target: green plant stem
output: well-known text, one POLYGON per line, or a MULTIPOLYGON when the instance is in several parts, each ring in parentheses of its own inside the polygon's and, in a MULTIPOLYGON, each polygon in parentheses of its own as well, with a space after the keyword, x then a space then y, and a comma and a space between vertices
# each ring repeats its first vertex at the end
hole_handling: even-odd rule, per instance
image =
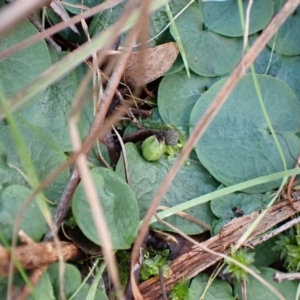
POLYGON ((241 24, 243 30, 244 32, 245 26, 245 20, 244 15, 243 4, 242 0, 238 0, 238 6, 240 18, 241 24))
POLYGON ((102 275, 107 265, 107 264, 103 262, 98 271, 94 279, 93 278, 93 282, 90 287, 88 294, 86 298, 86 300, 94 300, 96 294, 97 288, 102 277, 102 275))
POLYGON ((283 151, 276 134, 265 105, 264 102, 259 84, 257 78, 254 66, 252 63, 251 67, 251 71, 254 83, 261 108, 268 126, 274 140, 279 153, 283 163, 283 166, 286 173, 287 170, 287 166, 283 151))
MULTIPOLYGON (((288 172, 283 171, 260 177, 253 179, 231 186, 224 188, 202 196, 192 199, 181 204, 177 205, 158 213, 159 218, 164 219, 177 213, 193 207, 207 202, 214 199, 233 193, 237 191, 241 191, 254 186, 265 183, 284 178, 286 176, 291 176, 300 174, 300 168, 295 168, 286 171, 288 172)), ((154 223, 157 221, 154 216, 151 220, 150 224, 154 223)))
POLYGON ((78 293, 82 288, 87 281, 92 275, 94 271, 97 266, 100 259, 101 258, 97 258, 94 263, 92 268, 91 268, 89 272, 85 277, 80 285, 70 298, 68 298, 68 300, 72 300, 78 293))
POLYGON ((180 52, 182 57, 187 74, 187 75, 190 79, 190 72, 184 48, 175 22, 174 21, 173 15, 170 8, 168 2, 165 6, 168 17, 170 21, 170 26, 174 33, 174 37, 178 46, 180 52))

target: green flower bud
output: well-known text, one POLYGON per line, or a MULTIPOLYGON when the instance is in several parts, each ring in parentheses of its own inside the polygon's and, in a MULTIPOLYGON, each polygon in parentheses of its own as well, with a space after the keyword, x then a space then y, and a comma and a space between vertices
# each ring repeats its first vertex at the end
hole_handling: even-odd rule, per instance
POLYGON ((157 161, 163 154, 165 150, 165 144, 164 137, 160 136, 153 135, 144 140, 141 147, 143 157, 148 161, 157 161))

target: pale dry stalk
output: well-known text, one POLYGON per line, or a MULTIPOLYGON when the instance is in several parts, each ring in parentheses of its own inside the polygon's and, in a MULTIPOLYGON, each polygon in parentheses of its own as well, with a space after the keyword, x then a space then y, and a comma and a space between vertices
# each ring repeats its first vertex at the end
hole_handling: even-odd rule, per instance
POLYGON ((30 15, 37 9, 49 3, 49 0, 33 0, 29 1, 25 0, 17 0, 4 7, 0 12, 0 36, 11 29, 12 28, 22 21, 25 17, 30 15))
POLYGON ((22 49, 40 40, 42 40, 66 28, 71 25, 79 22, 83 19, 86 19, 102 11, 112 7, 124 1, 125 0, 108 0, 84 12, 73 17, 68 20, 64 21, 53 26, 40 33, 33 36, 13 46, 5 50, 0 53, 0 60, 5 58, 22 49))
MULTIPOLYGON (((119 279, 117 266, 115 258, 113 254, 113 249, 108 228, 105 221, 105 217, 101 207, 98 195, 86 162, 86 158, 84 153, 77 158, 77 166, 86 194, 92 213, 95 226, 102 244, 103 253, 106 260, 109 273, 117 293, 119 299, 123 299, 123 295, 119 279)), ((88 136, 86 137, 86 141, 92 140, 92 142, 95 142, 95 137, 92 139, 93 134, 104 122, 108 109, 125 69, 127 61, 131 53, 140 30, 137 26, 132 29, 126 42, 126 45, 115 67, 112 75, 108 83, 104 92, 102 101, 101 101, 95 116, 95 118, 88 136)), ((79 114, 79 110, 73 110, 73 111, 69 120, 70 134, 75 152, 81 148, 80 136, 76 126, 77 119, 79 114)), ((135 7, 136 1, 129 1, 127 9, 119 22, 120 25, 123 17, 126 19, 129 14, 131 9, 135 7)))

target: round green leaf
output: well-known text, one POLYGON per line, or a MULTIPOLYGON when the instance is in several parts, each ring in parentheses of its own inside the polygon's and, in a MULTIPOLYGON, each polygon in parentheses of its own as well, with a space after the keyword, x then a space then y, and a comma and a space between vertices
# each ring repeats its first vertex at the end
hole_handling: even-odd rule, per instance
MULTIPOLYGON (((35 43, 15 53, 4 59, 0 60, 0 85, 3 95, 8 98, 16 93, 33 81, 38 78, 41 73, 51 66, 50 56, 45 41, 43 40, 35 43)), ((20 24, 8 33, 1 37, 0 42, 0 52, 34 35, 38 34, 38 31, 29 21, 25 20, 20 24)), ((38 99, 37 95, 26 105, 28 106, 38 99)), ((26 106, 22 106, 23 109, 26 106)))
MULTIPOLYGON (((297 291, 298 282, 294 281, 285 280, 280 283, 276 283, 273 279, 274 274, 277 270, 269 268, 263 267, 259 269, 260 273, 258 274, 283 295, 284 299, 294 299, 297 291)), ((246 300, 268 299, 276 299, 277 297, 264 285, 252 276, 248 276, 247 279, 246 300)), ((235 282, 234 287, 235 294, 238 294, 241 299, 241 283, 235 282)))
MULTIPOLYGON (((18 122, 17 125, 24 142, 26 150, 29 155, 34 166, 40 182, 62 163, 66 161, 66 157, 60 148, 54 136, 47 131, 47 130, 40 127, 18 122)), ((0 128, 0 140, 4 146, 4 148, 0 154, 0 166, 3 165, 0 169, 0 176, 2 179, 2 184, 6 186, 14 184, 19 184, 24 186, 28 186, 27 172, 23 167, 19 159, 17 148, 12 137, 9 126, 0 128)), ((53 180, 45 190, 45 196, 52 201, 59 201, 62 192, 69 177, 69 171, 65 170, 53 180)))
POLYGON ((236 193, 226 195, 219 198, 213 199, 211 202, 211 209, 215 215, 222 219, 231 219, 245 215, 249 214, 254 211, 263 208, 270 200, 262 194, 256 194, 236 193))
MULTIPOLYGON (((171 158, 164 155, 157 162, 148 162, 142 157, 140 152, 135 145, 128 142, 125 146, 128 163, 129 171, 130 184, 137 198, 141 217, 143 217, 148 209, 151 202, 159 187, 176 160, 176 157, 171 158)), ((191 160, 189 166, 183 165, 168 190, 161 203, 162 206, 172 207, 199 196, 206 194, 215 190, 218 185, 200 164, 195 161, 191 160)), ((188 234, 198 234, 206 230, 195 223, 186 220, 176 216, 166 218, 166 221, 188 234)), ((199 219, 207 224, 211 224, 213 216, 207 203, 196 208, 185 210, 185 212, 199 219)), ((116 172, 125 178, 123 157, 117 164, 116 172)), ((155 222, 154 227, 160 229, 171 230, 155 222)))
POLYGON ((282 80, 288 84, 292 89, 296 95, 298 99, 299 103, 300 101, 300 88, 299 84, 300 72, 300 56, 289 57, 287 56, 279 56, 276 65, 273 65, 270 69, 268 74, 269 74, 278 78, 282 80))
POLYGON ((159 86, 158 93, 158 99, 157 103, 160 115, 166 124, 171 124, 182 129, 188 135, 190 113, 194 105, 201 95, 206 91, 207 85, 210 79, 198 76, 192 72, 190 78, 187 77, 185 69, 172 75, 167 76, 163 78, 159 86))
MULTIPOLYGON (((40 126, 49 130, 56 138, 63 151, 68 152, 73 150, 70 138, 68 120, 73 100, 78 87, 80 83, 83 79, 87 71, 87 67, 81 65, 69 74, 54 84, 47 88, 47 89, 39 98, 37 102, 20 112, 21 116, 25 118, 29 123, 40 126)), ((82 139, 85 137, 88 132, 93 119, 93 104, 91 98, 85 105, 80 118, 78 126, 82 139)), ((62 57, 67 54, 63 53, 59 56, 62 57)))
MULTIPOLYGON (((81 274, 78 269, 74 266, 70 264, 64 264, 63 284, 64 284, 63 288, 64 294, 67 300, 74 292, 75 292, 80 285, 81 281, 81 274)), ((55 299, 61 299, 60 294, 61 288, 60 284, 61 285, 59 273, 60 271, 60 267, 59 263, 54 263, 49 266, 47 270, 48 275, 53 287, 55 296, 55 299)))
POLYGON ((210 277, 206 274, 204 272, 193 279, 189 289, 188 300, 196 300, 200 299, 211 300, 220 300, 218 299, 227 300, 233 300, 235 299, 232 294, 232 289, 230 285, 225 281, 223 281, 219 279, 214 279, 212 283, 210 285, 209 282, 210 277), (209 288, 205 291, 207 287, 208 283, 209 284, 209 288), (203 292, 205 296, 202 299, 203 292))
MULTIPOLYGON (((241 24, 241 17, 240 15, 238 1, 234 0, 228 0, 226 1, 211 1, 205 2, 199 1, 200 9, 202 6, 204 21, 205 25, 212 31, 225 36, 234 37, 242 37, 244 34, 244 30, 241 24)), ((273 15, 274 11, 274 4, 272 0, 266 0, 262 1, 253 1, 251 8, 250 18, 249 35, 263 29, 267 25, 271 19, 273 15)), ((247 9, 249 4, 249 0, 244 1, 240 1, 242 2, 244 18, 245 19, 247 9)))
MULTIPOLYGON (((6 214, 5 218, 2 218, 1 219, 1 230, 4 234, 7 240, 12 240, 13 226, 14 222, 17 215, 23 208, 24 201, 28 198, 32 191, 27 188, 17 185, 11 185, 5 189, 1 195, 0 202, 0 213, 2 217, 6 214)), ((45 232, 46 228, 46 222, 39 208, 35 199, 23 212, 24 216, 19 230, 22 230, 35 241, 39 241, 45 232)))
MULTIPOLYGON (((291 56, 300 54, 300 37, 299 33, 300 23, 300 7, 298 7, 294 13, 287 19, 277 32, 275 36, 268 42, 268 46, 272 48, 274 47, 275 52, 284 55, 291 56)), ((277 13, 285 3, 286 1, 279 0, 275 0, 275 13, 277 13)))
MULTIPOLYGON (((123 179, 119 177, 116 173, 108 169, 102 168, 94 168, 92 176, 101 203, 109 230, 114 249, 129 249, 135 238, 139 225, 139 217, 136 199, 133 192, 123 179)), ((96 228, 94 224, 90 206, 89 205, 82 183, 80 183, 75 192, 72 203, 72 211, 77 224, 83 233, 91 240, 98 245, 102 245, 102 243, 98 236, 96 228)))
MULTIPOLYGON (((213 176, 222 183, 227 186, 276 172, 283 171, 283 163, 261 109, 251 74, 246 74, 236 87, 195 147, 198 158, 213 176)), ((300 140, 296 135, 300 128, 300 104, 293 92, 285 83, 280 80, 267 75, 257 75, 258 80, 264 102, 282 148, 288 168, 293 168, 300 148, 300 140)), ((190 131, 192 131, 220 90, 227 79, 222 79, 211 87, 207 92, 202 95, 193 108, 190 120, 190 131)), ((280 180, 251 188, 247 191, 262 192, 279 187, 280 180)))
MULTIPOLYGON (((240 60, 242 52, 242 38, 230 38, 219 35, 207 29, 205 26, 201 12, 198 8, 190 7, 183 12, 175 21, 186 55, 190 69, 201 76, 213 77, 222 75, 227 73, 234 68, 234 67, 240 60)), ((174 35, 171 29, 172 36, 174 35)))

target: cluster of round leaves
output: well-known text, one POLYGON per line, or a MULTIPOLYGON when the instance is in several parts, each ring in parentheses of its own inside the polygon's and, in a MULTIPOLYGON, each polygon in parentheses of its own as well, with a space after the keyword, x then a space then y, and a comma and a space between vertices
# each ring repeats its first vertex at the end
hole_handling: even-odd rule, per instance
MULTIPOLYGON (((204 2, 200 1, 183 12, 176 20, 176 25, 183 43, 191 73, 190 79, 176 61, 176 68, 172 68, 160 83, 158 93, 158 103, 159 115, 165 124, 171 124, 182 129, 188 137, 225 82, 226 78, 241 58, 244 29, 241 23, 237 1, 204 2)), ((188 185, 196 172, 206 178, 205 183, 216 189, 218 184, 214 179, 226 186, 283 170, 283 162, 262 112, 252 76, 248 74, 242 79, 202 138, 195 146, 196 158, 210 173, 205 172, 203 168, 194 169, 190 168, 190 177, 184 169, 179 172, 179 181, 173 184, 179 189, 188 185)), ((256 73, 273 74, 257 76, 263 99, 283 152, 288 169, 294 166, 300 143, 298 136, 299 128, 299 88, 293 75, 298 75, 297 64, 298 57, 283 56, 266 47, 255 63, 256 73)), ((127 144, 126 149, 132 188, 138 201, 141 216, 143 216, 161 181, 159 174, 165 174, 166 165, 174 163, 172 159, 163 156, 154 163, 148 163, 140 157, 141 153, 133 145, 127 144)), ((277 181, 250 189, 245 192, 255 193, 255 202, 250 194, 240 193, 230 197, 214 200, 211 209, 224 221, 236 216, 231 208, 239 207, 242 212, 249 213, 264 206, 267 200, 262 193, 278 187, 281 182, 277 181), (218 214, 226 208, 227 214, 218 214)), ((278 1, 254 2, 250 15, 249 42, 253 43, 257 37, 257 32, 264 29, 278 9, 278 1)), ((169 191, 161 204, 171 207, 202 195, 204 186, 198 182, 192 190, 183 197, 178 191, 169 191)), ((201 227, 173 216, 167 220, 189 234, 203 231, 201 227)), ((211 224, 214 219, 207 220, 208 214, 206 205, 202 205, 196 210, 190 210, 189 213, 211 224), (198 214, 206 210, 206 217, 198 214)), ((118 163, 117 172, 126 178, 122 160, 118 163)), ((250 1, 242 1, 244 14, 250 1)), ((190 162, 193 167, 196 162, 194 155, 190 162)), ((297 41, 297 32, 291 32, 297 41)), ((297 18, 297 13, 289 19, 297 18)))
MULTIPOLYGON (((182 128, 188 137, 227 79, 221 79, 229 74, 242 57, 244 27, 239 11, 246 12, 249 2, 232 0, 204 2, 199 0, 181 14, 175 21, 183 44, 189 66, 192 71, 190 78, 181 70, 183 66, 179 59, 160 84, 158 95, 158 108, 163 122, 182 128), (239 8, 237 2, 242 3, 243 7, 239 8)), ((164 198, 161 205, 171 207, 216 190, 220 183, 226 186, 264 175, 283 170, 283 163, 262 113, 252 75, 246 75, 240 82, 195 148, 196 155, 192 157, 190 166, 183 166, 164 198)), ((157 142, 152 136, 141 149, 130 143, 125 146, 129 164, 130 186, 126 184, 123 157, 119 162, 115 172, 101 168, 94 168, 92 177, 102 206, 115 249, 129 249, 137 234, 140 219, 145 213, 158 187, 174 163, 176 158, 161 155, 163 146, 153 156, 152 145, 157 142), (146 159, 141 156, 141 151, 146 159)), ((263 99, 283 151, 288 168, 293 166, 300 147, 299 132, 300 95, 299 80, 300 64, 299 7, 270 41, 255 64, 256 72, 264 74, 257 76, 263 99)), ((19 114, 18 128, 26 142, 25 146, 41 179, 67 159, 64 153, 72 150, 67 128, 67 119, 75 91, 85 72, 84 67, 80 67, 33 99, 28 107, 23 107, 19 114)), ((0 133, 0 171, 3 187, 0 191, 0 216, 4 237, 10 241, 15 216, 22 206, 25 198, 31 193, 8 126, 1 122, 0 133)), ((45 42, 39 42, 0 62, 1 71, 0 78, 4 96, 10 97, 37 77, 64 54, 58 56, 46 47, 45 42)), ((210 204, 186 211, 207 224, 212 224, 216 217, 227 219, 234 217, 229 207, 238 207, 245 213, 264 205, 265 198, 259 193, 254 197, 240 193, 226 199, 216 199, 210 204)), ((102 245, 93 221, 93 215, 82 184, 77 187, 72 204, 72 211, 77 224, 86 237, 97 244, 102 245)), ((249 41, 255 40, 256 34, 266 26, 285 1, 277 0, 253 1, 250 17, 249 41)), ((47 227, 35 201, 26 209, 21 228, 35 240, 40 240, 47 227)), ((27 21, 0 40, 0 51, 38 32, 31 24, 27 21)), ((45 192, 45 196, 54 202, 58 200, 69 176, 69 171, 64 171, 45 192)), ((172 215, 166 220, 190 235, 206 230, 198 225, 172 215)), ((58 298, 57 266, 52 266, 44 278, 45 285, 49 288, 49 295, 54 293, 58 298)), ((86 106, 79 128, 83 137, 86 133, 93 115, 91 106, 86 106)), ((200 297, 208 278, 203 273, 192 284, 190 291, 196 293, 195 299, 200 297)), ((107 20, 100 14, 94 17, 89 28, 91 36, 103 29, 107 20)), ((223 281, 214 283, 222 293, 219 299, 232 296, 231 287, 223 281)), ((277 187, 279 182, 268 183, 247 192, 264 192, 277 187)), ((90 0, 84 1, 68 0, 72 4, 93 7, 100 1, 90 0)), ((178 0, 171 4, 172 11, 177 12, 190 1, 178 0)), ((266 278, 271 277, 271 270, 266 268, 260 270, 266 278)), ((73 6, 65 6, 73 14, 79 13, 80 9, 73 6)), ((120 12, 119 8, 106 13, 118 16, 120 12)), ((79 272, 75 275, 70 275, 78 285, 79 272)), ((255 282, 250 278, 250 285, 257 286, 255 282)), ((157 23, 162 20, 158 16, 157 23)), ((265 289, 257 288, 259 292, 265 289)), ((0 0, 1 7, 4 2, 0 0)))
MULTIPOLYGON (((158 98, 159 113, 164 122, 181 128, 188 136, 195 126, 225 81, 222 77, 232 70, 241 58, 244 29, 241 22, 237 2, 232 0, 219 2, 204 2, 200 1, 184 11, 175 21, 183 43, 189 65, 193 72, 189 79, 183 70, 164 77, 159 87, 158 98)), ((210 173, 209 174, 193 160, 188 170, 182 170, 178 177, 184 182, 188 179, 187 172, 196 172, 194 178, 202 178, 203 186, 196 189, 191 188, 183 195, 175 187, 165 197, 163 202, 168 206, 173 206, 212 190, 218 186, 214 178, 225 185, 231 185, 248 179, 282 170, 282 163, 261 113, 251 75, 247 75, 240 83, 196 147, 196 156, 210 173)), ((24 121, 44 128, 26 126, 20 121, 19 128, 29 144, 27 146, 41 179, 66 158, 63 152, 72 150, 66 123, 75 89, 86 71, 81 67, 45 91, 30 107, 23 108, 20 114, 24 121), (47 147, 47 156, 41 155, 47 147), (35 148, 30 145, 29 141, 34 141, 35 148), (55 135, 55 139, 49 132, 55 135)), ((299 107, 298 101, 289 87, 279 80, 268 76, 260 76, 259 80, 265 102, 285 155, 288 167, 293 166, 299 143, 297 135, 299 107)), ((52 59, 53 63, 61 58, 47 48, 44 42, 40 42, 0 63, 5 72, 1 73, 0 77, 6 96, 10 96, 31 81, 49 66, 52 59), (19 76, 27 82, 9 80, 11 75, 18 71, 31 76, 19 76), (28 66, 28 58, 33 53, 38 53, 28 66), (14 67, 17 60, 18 68, 14 67)), ((115 241, 115 247, 127 248, 133 240, 138 226, 137 203, 142 217, 160 181, 154 181, 163 176, 170 168, 173 162, 173 158, 162 157, 154 166, 147 165, 150 173, 137 176, 130 174, 134 196, 128 197, 134 202, 132 225, 119 244, 115 241), (148 182, 144 177, 151 173, 162 173, 153 177, 150 190, 144 185, 148 182), (140 189, 144 191, 144 197, 139 193, 140 189)), ((300 95, 300 91, 293 74, 297 72, 298 56, 290 59, 281 54, 300 54, 293 50, 284 50, 282 44, 288 49, 297 49, 298 37, 293 30, 298 24, 298 9, 269 45, 275 49, 276 63, 272 60, 268 72, 274 76, 287 80, 294 92, 300 95), (282 36, 288 36, 291 43, 282 43, 282 36)), ((4 160, 0 162, 4 166, 0 171, 5 179, 5 186, 13 184, 28 185, 22 173, 22 167, 16 155, 8 127, 3 126, 1 132, 0 150, 4 160)), ((279 7, 279 0, 254 1, 251 11, 249 34, 254 34, 265 27, 279 7)), ((73 203, 73 208, 77 223, 88 237, 97 243, 101 243, 94 227, 91 233, 83 220, 87 220, 85 213, 76 212, 76 205, 87 205, 81 184, 77 190, 73 203)), ((23 37, 32 35, 36 31, 30 23, 26 22, 22 26, 3 38, 0 44, 0 49, 13 45, 21 38, 16 33, 22 33, 23 37)), ((45 192, 48 200, 57 201, 68 177, 67 171, 45 192)), ((128 156, 139 169, 144 170, 147 162, 143 159, 136 159, 133 155, 141 155, 133 146, 128 145, 128 156)), ((80 130, 83 137, 86 133, 92 116, 92 107, 88 105, 83 114, 80 130)), ((171 218, 173 222, 185 229, 187 233, 201 232, 204 228, 171 218)), ((210 224, 212 213, 203 206, 201 213, 190 211, 210 224)), ((99 195, 105 198, 107 193, 101 185, 104 177, 98 178, 96 173, 96 178, 99 195)), ((188 1, 181 1, 172 4, 171 10, 176 14, 188 1)), ((154 152, 147 149, 156 141, 152 137, 142 149, 144 156, 154 152)), ((265 191, 277 186, 278 182, 260 187, 259 191, 265 191)), ((261 59, 260 66, 265 65, 271 54, 267 52, 261 59)), ((97 5, 95 1, 85 1, 84 5, 91 6, 97 5)), ((160 147, 154 161, 160 157, 164 147, 160 147)), ((250 1, 243 1, 244 13, 250 1)), ((117 170, 124 177, 120 161, 117 170)), ((107 194, 118 195, 113 187, 107 194)), ((115 217, 124 225, 121 215, 115 217)), ((73 14, 78 12, 66 6, 73 14)), ((117 227, 111 232, 121 232, 117 227)), ((112 207, 107 207, 107 211, 111 211, 112 207)), ((121 200, 121 195, 114 198, 121 200)), ((71 4, 79 4, 74 0, 71 4)), ((113 207, 115 202, 111 201, 113 207)))
MULTIPOLYGON (((199 1, 198 5, 191 6, 177 18, 176 23, 184 48, 189 66, 193 72, 201 76, 210 77, 221 76, 231 71, 238 62, 242 56, 244 28, 241 21, 238 1, 230 0, 231 1, 213 2, 205 2, 199 1)), ((251 13, 249 33, 255 33, 264 28, 272 18, 274 10, 274 5, 272 0, 258 1, 251 6, 251 13)), ((246 11, 249 1, 242 1, 242 11, 246 11)))
MULTIPOLYGON (((238 43, 241 48, 244 31, 239 10, 238 1, 212 1, 205 2, 199 1, 198 6, 194 5, 182 13, 176 21, 180 36, 182 39, 189 66, 193 72, 189 79, 184 70, 165 76, 160 84, 158 94, 158 104, 159 112, 163 121, 183 128, 188 136, 193 130, 226 81, 223 77, 227 76, 240 59, 241 49, 236 48, 238 43)), ((261 109, 257 93, 258 89, 254 84, 253 75, 247 74, 240 82, 231 94, 218 114, 196 145, 195 150, 198 158, 205 167, 218 181, 227 186, 283 170, 283 162, 267 124, 261 109)), ((299 90, 295 81, 299 73, 295 69, 300 61, 298 57, 282 56, 300 54, 295 51, 299 38, 296 32, 299 16, 299 8, 288 20, 269 44, 274 49, 275 53, 266 47, 254 65, 258 72, 272 75, 257 75, 262 97, 282 149, 288 168, 293 168, 297 155, 300 143, 298 133, 300 129, 299 117, 300 109, 299 100, 299 90), (289 42, 282 43, 283 33, 288 37, 289 42), (285 50, 281 50, 281 44, 287 45, 285 50)), ((273 16, 280 8, 281 1, 274 0, 252 3, 250 18, 249 39, 251 44, 258 36, 252 35, 266 27, 273 16)), ((265 192, 279 186, 279 181, 250 189, 248 192, 265 192)), ((244 17, 249 1, 242 1, 244 17)))
MULTIPOLYGON (((161 204, 171 207, 217 189, 220 183, 226 186, 282 170, 283 164, 261 110, 252 76, 248 74, 242 79, 195 148, 196 155, 191 160, 190 166, 183 166, 161 204)), ((165 76, 159 86, 158 99, 159 112, 164 122, 182 128, 188 137, 226 80, 221 78, 229 75, 242 56, 244 31, 236 0, 216 2, 205 2, 199 1, 183 12, 175 21, 182 41, 191 72, 190 79, 177 61, 172 75, 165 76)), ((174 163, 175 158, 160 155, 166 150, 152 137, 146 141, 141 150, 131 143, 126 145, 131 186, 126 185, 123 158, 119 161, 116 172, 99 168, 93 169, 93 178, 110 231, 115 249, 126 249, 130 247, 137 233, 140 219, 145 213, 159 185, 174 163), (152 145, 157 144, 159 151, 153 154, 152 145), (141 156, 141 151, 146 159, 141 156)), ((299 72, 299 37, 295 32, 299 26, 299 9, 288 20, 271 41, 255 66, 263 75, 257 75, 263 99, 283 151, 288 167, 292 167, 300 145, 298 135, 300 127, 299 119, 300 107, 299 103, 300 91, 298 84, 299 72)), ((33 100, 30 107, 23 108, 20 114, 25 122, 20 121, 19 129, 27 142, 26 146, 38 171, 38 177, 43 178, 67 158, 63 152, 72 150, 67 129, 67 117, 74 92, 86 70, 80 67, 33 100), (26 121, 36 125, 27 126, 26 121)), ((0 146, 0 173, 5 180, 0 200, 0 213, 3 217, 6 238, 10 240, 14 214, 20 209, 24 195, 29 195, 30 191, 7 126, 2 124, 0 146)), ((61 57, 50 51, 44 42, 40 42, 0 62, 3 71, 0 76, 5 96, 10 96, 25 86, 61 57), (10 80, 18 71, 23 81, 10 80), (21 76, 24 72, 29 76, 21 76), (34 54, 35 59, 29 59, 34 54)), ((72 209, 77 225, 88 238, 97 244, 103 244, 94 225, 92 213, 82 184, 78 184, 72 204, 72 209)), ((279 9, 281 0, 267 0, 253 2, 250 18, 249 39, 255 39, 255 34, 264 28, 279 9)), ((28 209, 22 227, 34 239, 39 240, 45 231, 45 223, 34 202, 28 209)), ((212 205, 204 204, 198 209, 186 212, 211 225, 220 209, 217 198, 212 205)), ((5 36, 0 43, 0 51, 22 39, 17 35, 30 36, 37 32, 30 23, 26 22, 10 35, 5 36)), ((67 170, 46 190, 45 195, 49 200, 56 201, 60 196, 69 175, 67 170)), ((190 235, 204 231, 203 227, 172 215, 168 221, 190 235)), ((80 130, 83 137, 86 133, 92 116, 92 106, 84 110, 80 130)), ((254 208, 249 206, 249 197, 237 197, 234 206, 240 206, 242 211, 249 212, 254 208)), ((277 187, 280 182, 274 182, 246 192, 264 192, 277 187)), ((262 195, 258 193, 255 208, 262 205, 262 195)), ((95 6, 97 1, 85 1, 86 6, 95 6)), ((246 11, 249 1, 243 1, 242 11, 246 11)), ((103 25, 94 21, 95 32, 103 25)), ((73 13, 80 12, 75 10, 68 8, 73 13)), ((179 4, 173 11, 179 11, 179 4)), ((226 215, 219 218, 232 218, 226 215)), ((80 3, 74 0, 73 4, 80 3)))
MULTIPOLYGON (((258 93, 260 91, 288 168, 293 168, 298 155, 300 143, 299 134, 300 128, 299 117, 300 113, 299 66, 300 62, 299 29, 299 8, 288 19, 254 62, 259 89, 255 86, 253 76, 249 73, 240 81, 195 147, 197 158, 215 179, 222 184, 220 188, 283 170, 284 166, 283 162, 261 109, 258 93)), ((159 85, 158 98, 158 110, 163 121, 182 128, 188 137, 194 129, 240 59, 242 54, 242 41, 244 32, 239 11, 238 2, 243 4, 244 17, 249 1, 230 1, 200 1, 182 13, 176 21, 177 28, 182 41, 189 67, 192 71, 189 79, 183 67, 183 63, 178 60, 173 68, 168 72, 159 85)), ((280 186, 280 181, 254 187, 246 191, 211 201, 210 207, 219 220, 212 222, 214 234, 232 218, 237 217, 237 208, 240 214, 246 214, 265 206, 268 201, 268 194, 280 186)), ((272 1, 254 1, 251 9, 249 34, 248 38, 250 46, 257 39, 260 30, 264 29, 286 1, 276 0, 272 1)), ((271 293, 250 276, 247 285, 247 299, 253 299, 271 297, 271 293)), ((189 299, 198 299, 204 295, 208 278, 205 282, 205 274, 201 274, 193 280, 189 292, 189 299)), ((293 297, 296 286, 289 283, 285 286, 275 285, 285 297, 293 297)), ((259 268, 260 275, 273 285, 274 270, 266 268, 267 264, 259 268)), ((217 294, 225 291, 225 288, 217 288, 218 281, 214 281, 208 292, 212 289, 213 297, 226 298, 217 294)), ((234 288, 236 293, 240 293, 240 284, 236 282, 234 288)), ((233 299, 229 285, 227 299, 233 299)), ((240 276, 239 270, 232 266, 230 268, 240 276)), ((263 255, 263 246, 259 254, 263 255)), ((254 260, 249 256, 249 263, 254 260)), ((266 248, 266 253, 271 254, 266 248)))

